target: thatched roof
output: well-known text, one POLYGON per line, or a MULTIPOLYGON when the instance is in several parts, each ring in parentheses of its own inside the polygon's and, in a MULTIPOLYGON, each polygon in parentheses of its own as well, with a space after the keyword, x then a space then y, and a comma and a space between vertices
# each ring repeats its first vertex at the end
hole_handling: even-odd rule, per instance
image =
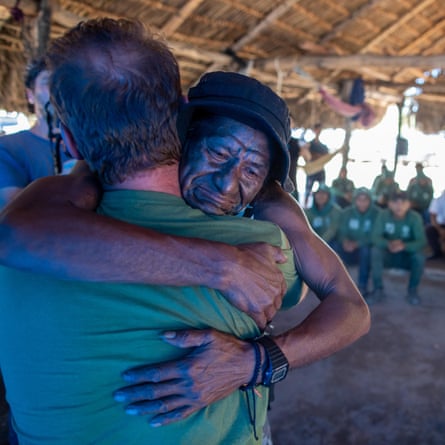
POLYGON ((190 88, 205 71, 222 70, 242 71, 265 82, 286 99, 291 109, 296 125, 309 126, 321 118, 330 126, 343 126, 344 118, 324 104, 318 90, 320 86, 333 95, 345 99, 344 91, 352 79, 361 77, 365 83, 366 100, 380 117, 388 104, 402 101, 404 91, 423 79, 423 93, 416 98, 419 108, 417 121, 425 132, 445 131, 445 74, 434 69, 445 69, 445 9, 443 0, 278 0, 127 0, 123 1, 107 0, 64 0, 18 1, 18 7, 25 15, 21 21, 11 11, 17 1, 0 1, 0 108, 25 110, 22 80, 24 62, 30 51, 38 51, 45 46, 45 36, 56 37, 80 20, 100 16, 137 18, 161 32, 168 40, 179 61, 184 89, 190 88))

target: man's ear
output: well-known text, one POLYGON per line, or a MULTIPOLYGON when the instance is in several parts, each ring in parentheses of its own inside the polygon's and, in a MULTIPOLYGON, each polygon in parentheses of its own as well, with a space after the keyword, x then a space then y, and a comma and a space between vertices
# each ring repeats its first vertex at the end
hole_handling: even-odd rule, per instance
POLYGON ((75 159, 81 160, 83 157, 79 152, 77 148, 77 145, 71 132, 63 123, 60 123, 61 133, 62 138, 64 142, 66 148, 70 155, 75 159))
POLYGON ((29 104, 34 105, 35 103, 35 98, 33 90, 29 88, 25 88, 26 97, 29 104))

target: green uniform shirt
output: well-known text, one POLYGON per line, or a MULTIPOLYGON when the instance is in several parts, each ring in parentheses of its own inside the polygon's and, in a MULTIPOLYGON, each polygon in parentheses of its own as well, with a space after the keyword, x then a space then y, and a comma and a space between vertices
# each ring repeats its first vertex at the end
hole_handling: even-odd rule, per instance
POLYGON ((332 183, 331 189, 336 196, 343 196, 348 193, 352 195, 355 189, 353 181, 347 178, 336 178, 332 183))
POLYGON ((355 206, 348 206, 342 211, 339 227, 339 240, 342 242, 346 240, 357 242, 359 246, 369 245, 372 243, 371 236, 373 226, 379 212, 379 209, 375 206, 371 204, 366 212, 363 213, 359 212, 355 206))
POLYGON ((373 244, 381 248, 387 248, 388 241, 400 239, 405 243, 405 250, 408 252, 417 252, 422 250, 426 244, 426 238, 423 224, 420 214, 410 209, 402 220, 395 219, 389 208, 381 211, 376 219, 372 235, 373 244))
MULTIPOLYGON (((241 338, 250 338, 259 334, 258 328, 250 317, 230 305, 219 292, 203 287, 183 287, 62 281, 41 275, 5 268, 0 268, 0 364, 21 445, 84 445, 88 444, 127 445, 162 445, 255 444, 244 392, 239 390, 182 421, 157 428, 149 427, 146 417, 126 416, 123 406, 112 399, 112 392, 125 385, 120 372, 130 367, 176 359, 188 352, 161 341, 160 334, 163 330, 211 327, 241 338)), ((261 241, 284 247, 289 243, 276 225, 244 218, 208 216, 187 206, 180 198, 168 194, 138 191, 114 191, 105 193, 99 211, 104 214, 168 233, 216 240, 233 244, 261 241)), ((258 387, 264 397, 256 397, 257 431, 261 431, 266 415, 268 396, 266 388, 258 387)), ((292 251, 284 249, 290 261, 281 266, 290 290, 295 282, 295 275, 292 251)))
POLYGON ((432 183, 430 179, 425 176, 421 178, 416 177, 411 180, 407 189, 407 194, 413 208, 420 210, 427 210, 433 198, 434 193, 432 183))
POLYGON ((311 226, 320 237, 327 242, 331 241, 336 237, 340 223, 341 209, 331 201, 329 201, 322 209, 318 209, 315 204, 310 208, 305 211, 311 226))
POLYGON ((384 178, 378 182, 373 190, 373 194, 375 201, 380 202, 383 198, 383 202, 386 204, 389 196, 395 192, 399 191, 399 186, 397 182, 392 182, 386 183, 384 178))

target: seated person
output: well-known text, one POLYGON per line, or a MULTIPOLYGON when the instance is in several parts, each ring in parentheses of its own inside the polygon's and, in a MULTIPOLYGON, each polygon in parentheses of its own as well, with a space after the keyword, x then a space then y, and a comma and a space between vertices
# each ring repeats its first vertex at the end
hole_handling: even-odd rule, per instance
POLYGON ((337 250, 338 245, 337 234, 340 222, 341 210, 339 206, 334 201, 331 189, 324 184, 320 184, 318 188, 314 193, 314 200, 312 205, 306 212, 310 225, 319 236, 335 250, 337 250))
POLYGON ((417 291, 422 277, 425 258, 423 252, 426 242, 422 219, 418 213, 410 209, 410 204, 406 192, 398 191, 389 196, 388 208, 380 212, 376 220, 372 234, 373 243, 371 264, 374 293, 367 299, 368 303, 378 302, 385 298, 383 282, 383 268, 400 268, 408 270, 410 273, 406 298, 411 305, 418 305, 421 301, 417 291))
POLYGON ((360 187, 355 192, 353 202, 351 206, 345 208, 342 213, 340 222, 338 235, 339 241, 339 249, 338 253, 344 262, 349 265, 355 264, 359 264, 358 279, 358 287, 363 296, 367 295, 368 280, 370 271, 371 249, 371 234, 373 226, 379 211, 372 201, 371 191, 364 187, 360 187))
POLYGON ((349 206, 352 202, 354 190, 355 189, 354 182, 347 177, 347 171, 346 167, 342 167, 337 178, 333 180, 331 187, 333 193, 335 198, 336 203, 342 208, 349 206))
POLYGON ((385 170, 380 180, 376 182, 375 186, 372 190, 375 203, 380 207, 386 208, 388 204, 388 197, 395 192, 399 190, 399 184, 395 181, 393 171, 385 170))
POLYGON ((431 256, 428 258, 429 260, 441 258, 444 258, 445 254, 445 191, 443 191, 440 197, 433 199, 429 208, 430 219, 431 223, 426 228, 426 236, 432 252, 431 256))

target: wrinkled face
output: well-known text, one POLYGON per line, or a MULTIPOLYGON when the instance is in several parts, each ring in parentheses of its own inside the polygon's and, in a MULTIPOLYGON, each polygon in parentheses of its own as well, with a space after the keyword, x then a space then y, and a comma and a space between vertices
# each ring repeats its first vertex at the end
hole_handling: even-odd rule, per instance
POLYGON ((356 207, 360 213, 365 213, 368 209, 371 203, 370 197, 366 195, 367 194, 359 193, 355 199, 355 203, 356 207))
POLYGON ((328 192, 321 190, 319 191, 317 191, 314 195, 314 199, 315 203, 318 208, 323 208, 328 202, 330 198, 330 196, 328 192))
POLYGON ((410 204, 409 200, 403 199, 399 199, 395 200, 391 200, 387 203, 389 208, 393 213, 396 219, 403 219, 410 208, 410 204))
POLYGON ((260 131, 228 118, 220 117, 213 121, 217 124, 205 125, 198 124, 194 136, 189 138, 184 145, 184 151, 182 156, 179 175, 183 198, 191 206, 200 209, 206 213, 218 215, 229 214, 237 214, 249 204, 260 190, 269 172, 271 159, 267 137, 260 131))

